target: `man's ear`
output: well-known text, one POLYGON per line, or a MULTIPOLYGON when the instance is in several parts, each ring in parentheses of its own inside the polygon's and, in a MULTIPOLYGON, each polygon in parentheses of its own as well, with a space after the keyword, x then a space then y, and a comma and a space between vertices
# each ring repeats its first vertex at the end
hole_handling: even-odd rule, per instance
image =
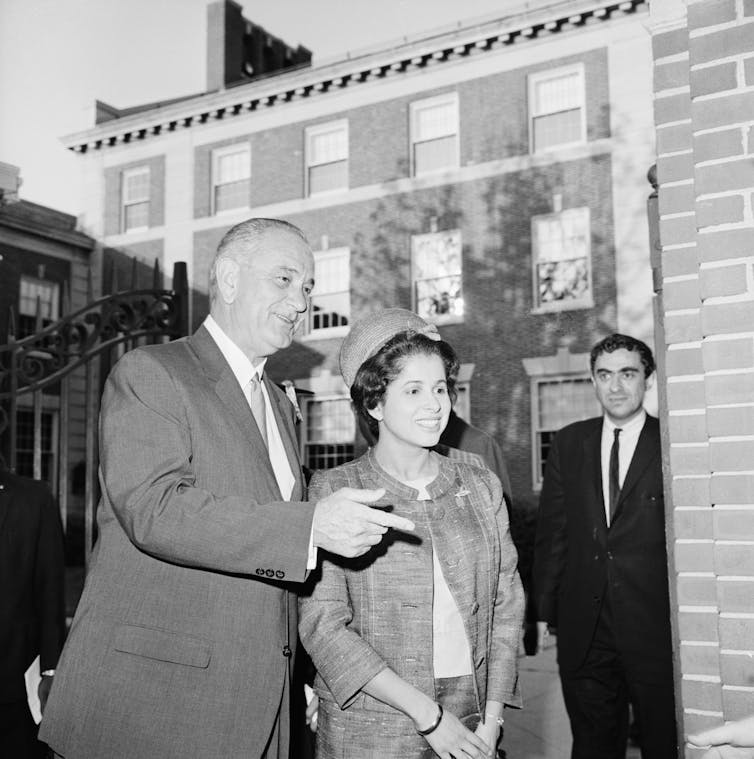
POLYGON ((653 371, 645 380, 645 387, 647 391, 652 388, 656 380, 656 371, 653 371))
POLYGON ((221 300, 224 304, 229 305, 234 302, 238 294, 239 287, 240 267, 237 262, 229 258, 221 258, 216 264, 217 289, 221 300))

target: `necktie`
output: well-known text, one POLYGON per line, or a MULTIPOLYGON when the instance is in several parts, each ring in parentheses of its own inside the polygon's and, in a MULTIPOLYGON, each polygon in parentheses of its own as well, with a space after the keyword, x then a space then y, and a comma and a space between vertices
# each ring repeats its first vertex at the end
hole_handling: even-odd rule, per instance
POLYGON ((611 449, 609 463, 609 510, 611 522, 617 508, 620 492, 619 465, 619 436, 622 430, 619 428, 614 428, 614 440, 611 449))
POLYGON ((266 410, 265 401, 261 385, 260 378, 255 373, 249 382, 250 392, 250 407, 265 445, 268 447, 266 419, 266 410))

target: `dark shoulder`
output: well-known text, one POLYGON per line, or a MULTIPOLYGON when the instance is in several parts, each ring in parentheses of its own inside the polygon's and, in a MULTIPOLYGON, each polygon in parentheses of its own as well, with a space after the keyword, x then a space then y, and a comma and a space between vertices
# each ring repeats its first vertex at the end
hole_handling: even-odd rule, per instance
POLYGON ((0 473, 0 486, 10 494, 14 496, 21 495, 37 501, 45 501, 51 497, 51 493, 48 483, 4 471, 0 473))

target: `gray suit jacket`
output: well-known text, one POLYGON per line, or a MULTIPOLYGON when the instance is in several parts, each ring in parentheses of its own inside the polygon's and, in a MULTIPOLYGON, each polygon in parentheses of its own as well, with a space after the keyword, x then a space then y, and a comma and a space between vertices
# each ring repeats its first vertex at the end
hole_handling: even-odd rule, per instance
POLYGON ((284 756, 288 738, 288 645, 295 650, 296 604, 284 584, 304 581, 313 505, 302 502, 303 484, 294 435, 293 409, 284 394, 268 381, 267 388, 297 483, 289 503, 282 500, 266 450, 240 386, 208 332, 202 326, 192 338, 131 351, 115 366, 105 386, 100 424, 102 498, 98 515, 99 536, 86 584, 58 670, 39 736, 67 759, 105 757, 112 759, 259 757, 280 713, 284 756))

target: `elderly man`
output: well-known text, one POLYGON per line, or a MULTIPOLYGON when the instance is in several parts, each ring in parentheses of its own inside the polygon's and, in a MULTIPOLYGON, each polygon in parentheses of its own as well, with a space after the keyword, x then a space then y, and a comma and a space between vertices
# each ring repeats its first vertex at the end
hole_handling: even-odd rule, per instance
POLYGON ((102 498, 98 515, 99 537, 87 583, 57 673, 40 734, 65 759, 104 757, 111 759, 215 759, 222 757, 288 759, 290 678, 296 642, 296 599, 289 596, 290 583, 302 583, 316 563, 316 548, 349 557, 360 555, 381 540, 388 527, 412 531, 413 523, 367 506, 384 492, 344 488, 316 503, 307 503, 294 433, 294 412, 288 399, 264 374, 265 359, 288 346, 309 304, 313 281, 313 255, 300 229, 280 220, 252 219, 233 227, 221 241, 210 271, 211 314, 193 336, 167 344, 136 349, 126 354, 112 371, 104 391, 100 426, 102 498))
POLYGON ((572 759, 624 759, 626 750, 629 702, 637 719, 642 759, 666 759, 677 755, 665 530, 665 519, 658 419, 647 415, 643 407, 644 395, 654 380, 654 360, 648 345, 630 336, 613 334, 596 344, 590 354, 592 381, 604 415, 569 425, 558 432, 548 456, 541 498, 534 559, 534 592, 542 636, 549 623, 558 627, 558 660, 562 687, 573 735, 572 759))

